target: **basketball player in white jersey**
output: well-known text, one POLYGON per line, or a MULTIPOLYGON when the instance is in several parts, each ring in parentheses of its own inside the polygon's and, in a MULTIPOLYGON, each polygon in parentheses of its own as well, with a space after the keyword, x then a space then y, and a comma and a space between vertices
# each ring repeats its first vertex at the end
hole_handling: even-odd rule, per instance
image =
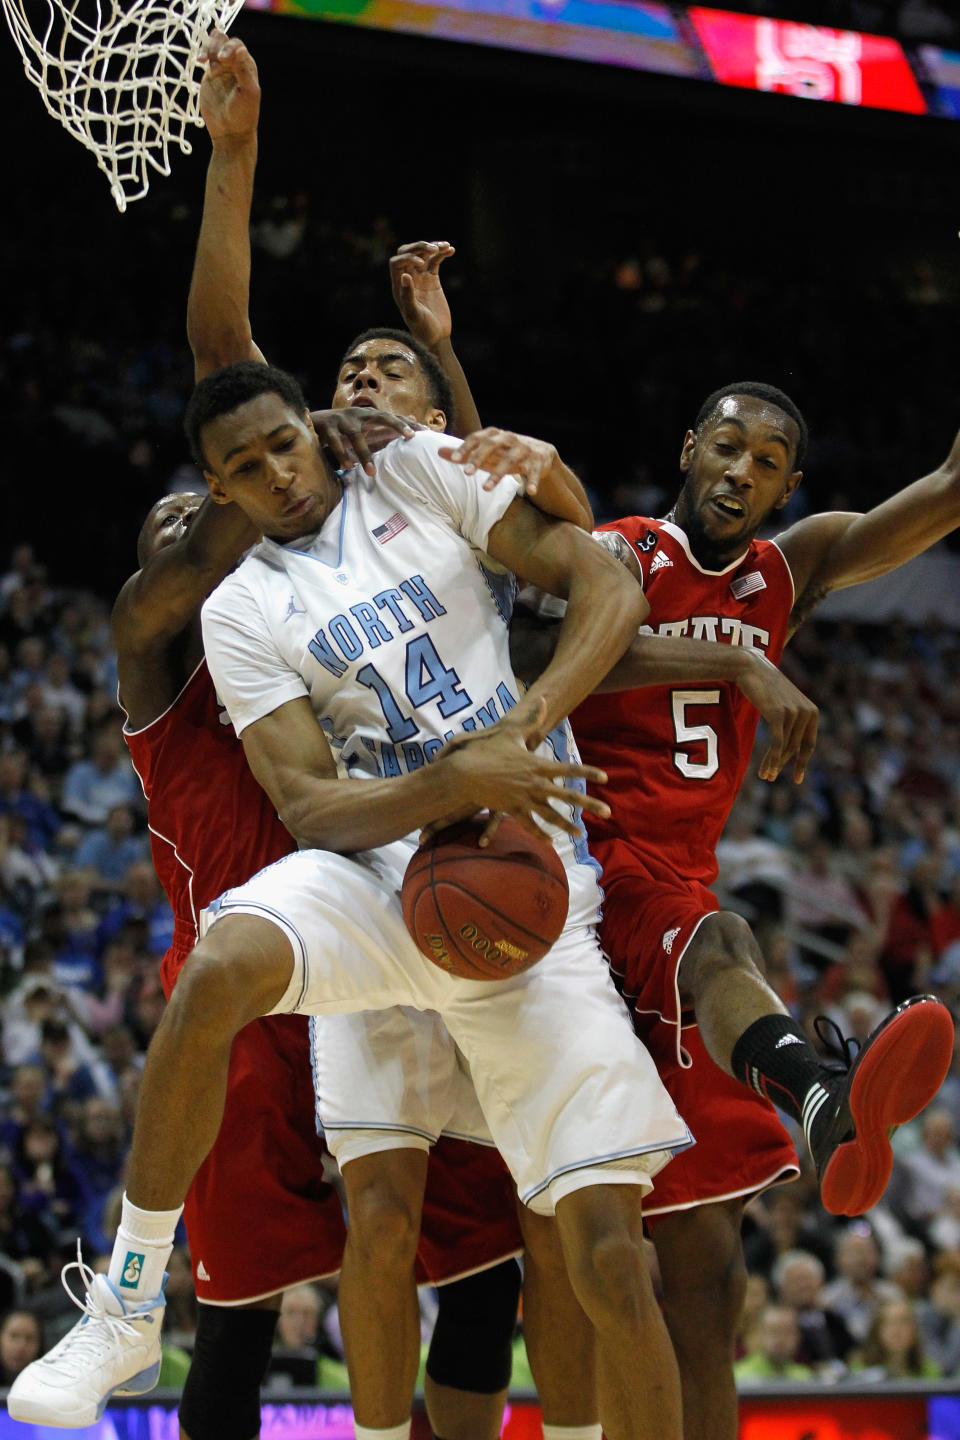
MULTIPOLYGON (((414 1033, 436 1023, 423 1013, 404 1011, 405 1023, 385 1015, 318 1017, 314 1064, 318 1113, 343 1174, 350 1220, 340 1284, 340 1307, 355 1416, 366 1427, 382 1426, 405 1407, 406 1375, 415 1371, 419 1350, 419 1320, 412 1302, 411 1256, 428 1143, 434 1138, 429 1117, 413 1105, 412 1087, 382 1084, 410 1050, 414 1033)), ((225 363, 264 358, 253 340, 247 314, 251 265, 249 231, 259 112, 259 87, 255 64, 241 41, 214 33, 206 44, 208 65, 199 101, 212 143, 200 236, 188 308, 188 331, 198 379, 225 363)), ((450 340, 450 315, 436 271, 453 247, 440 243, 403 246, 391 262, 392 287, 409 331, 367 331, 345 349, 332 402, 345 423, 358 406, 392 410, 429 427, 466 433, 482 423, 450 340)), ((599 1440, 590 1332, 568 1286, 552 1222, 521 1206, 524 1245, 524 1329, 548 1440, 599 1440)), ((464 1436, 464 1414, 474 1417, 473 1435, 498 1431, 503 1393, 472 1394, 481 1369, 479 1353, 471 1375, 448 1347, 431 1356, 427 1374, 432 1424, 449 1440, 464 1436)), ((592 522, 589 507, 575 477, 564 467, 544 465, 546 445, 534 456, 527 441, 525 484, 542 510, 587 527, 592 522)), ((510 1304, 498 1268, 472 1283, 498 1316, 510 1304)), ((371 458, 361 433, 352 446, 331 434, 328 449, 342 468, 371 458)), ((457 1294, 445 1287, 439 1292, 443 1318, 461 1304, 457 1294)), ((473 1118, 462 1112, 457 1121, 460 1133, 473 1133, 473 1118)), ((486 1324, 485 1334, 492 1343, 494 1326, 486 1324)))
MULTIPOLYGON (((487 1123, 527 1205, 556 1217, 574 1288, 598 1335, 602 1416, 608 1435, 680 1440, 678 1373, 643 1261, 641 1201, 655 1171, 689 1140, 617 998, 591 929, 600 893, 569 804, 597 807, 575 787, 594 775, 567 758, 564 714, 599 681, 636 633, 646 605, 634 581, 581 531, 538 514, 510 480, 489 491, 439 453, 450 443, 425 431, 378 453, 372 478, 357 467, 341 482, 324 460, 296 385, 280 372, 251 362, 218 372, 197 387, 187 420, 215 500, 235 501, 267 537, 204 607, 207 660, 252 767, 290 831, 308 846, 226 896, 183 973, 150 1048, 141 1093, 116 1270, 139 1277, 110 1342, 115 1387, 133 1387, 152 1363, 167 1245, 186 1187, 216 1133, 232 1035, 258 1014, 342 1012, 404 1004, 438 1012, 470 1067, 487 1123), (510 813, 528 827, 548 826, 568 870, 571 909, 564 935, 539 965, 506 982, 476 983, 449 976, 419 955, 403 924, 396 891, 420 828, 446 813, 479 809, 510 813), (509 663, 507 625, 515 586, 511 571, 563 595, 569 605, 555 659, 522 699, 509 663)), ((450 1085, 439 1055, 430 1057, 438 1110, 450 1085)), ((399 1414, 383 1440, 407 1434, 408 1417, 399 1414)))

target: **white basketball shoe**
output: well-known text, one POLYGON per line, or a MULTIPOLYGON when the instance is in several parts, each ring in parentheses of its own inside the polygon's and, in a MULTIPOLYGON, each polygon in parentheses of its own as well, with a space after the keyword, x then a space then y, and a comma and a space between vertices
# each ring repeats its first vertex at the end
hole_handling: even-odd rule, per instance
POLYGON ((106 1276, 92 1271, 82 1260, 78 1243, 78 1260, 65 1266, 61 1274, 64 1286, 73 1301, 85 1314, 47 1354, 27 1366, 15 1379, 7 1397, 8 1412, 15 1420, 54 1427, 77 1428, 94 1424, 101 1416, 111 1396, 144 1394, 156 1386, 161 1366, 161 1326, 165 1302, 162 1295, 135 1307, 126 1303, 106 1276), (67 1285, 66 1274, 75 1267, 79 1271, 86 1293, 81 1301, 67 1285))

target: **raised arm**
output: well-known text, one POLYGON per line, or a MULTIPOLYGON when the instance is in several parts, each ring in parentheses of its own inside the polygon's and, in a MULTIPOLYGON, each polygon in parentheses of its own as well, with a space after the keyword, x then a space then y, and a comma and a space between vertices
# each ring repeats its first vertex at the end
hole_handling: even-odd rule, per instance
POLYGON ((907 562, 953 531, 960 523, 960 435, 942 465, 864 514, 841 512, 814 515, 796 524, 776 539, 793 573, 796 595, 790 629, 795 630, 809 612, 832 591, 874 579, 907 562))
POLYGON ((255 61, 241 41, 215 31, 207 40, 204 50, 207 66, 200 93, 200 106, 213 146, 208 167, 202 220, 188 302, 187 330, 198 380, 223 365, 246 359, 265 359, 253 341, 249 317, 249 295, 251 262, 249 229, 256 159, 260 92, 255 61))
POLYGON ((443 261, 455 253, 454 247, 445 241, 433 242, 414 242, 401 245, 390 261, 390 274, 393 296, 405 325, 412 335, 432 352, 450 382, 454 400, 454 416, 448 417, 450 430, 457 435, 465 435, 481 427, 481 422, 468 381, 452 346, 452 316, 439 276, 439 268, 443 261))
POLYGON ((455 435, 469 437, 472 448, 457 458, 463 463, 490 472, 489 487, 509 472, 523 481, 525 494, 542 512, 571 522, 588 531, 593 527, 592 509, 580 480, 558 457, 554 446, 506 431, 481 428, 481 422, 467 379, 451 345, 452 317, 438 273, 441 262, 456 252, 448 242, 417 242, 401 245, 389 263, 394 297, 407 329, 436 356, 453 389, 455 413, 448 428, 455 435), (518 455, 517 446, 542 447, 539 459, 528 451, 518 455), (528 462, 521 470, 521 458, 528 462))

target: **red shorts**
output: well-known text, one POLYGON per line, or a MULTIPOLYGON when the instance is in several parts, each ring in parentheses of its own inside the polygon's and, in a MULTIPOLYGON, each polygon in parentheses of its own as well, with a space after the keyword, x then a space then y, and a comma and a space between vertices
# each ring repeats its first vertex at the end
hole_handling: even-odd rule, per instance
POLYGON ((625 863, 626 850, 615 845, 611 879, 607 871, 606 846, 597 847, 604 870, 605 895, 601 939, 619 983, 634 1009, 635 1028, 651 1052, 663 1082, 698 1143, 674 1157, 656 1179, 654 1191, 643 1211, 650 1216, 753 1193, 800 1172, 795 1149, 772 1104, 722 1071, 707 1054, 691 1011, 682 1012, 677 976, 683 953, 704 919, 721 908, 715 896, 699 882, 684 880, 652 858, 641 859, 630 851, 630 870, 625 863))
POLYGON ((417 1262, 417 1282, 437 1284, 486 1268, 522 1251, 523 1243, 518 1220, 516 1185, 496 1148, 441 1136, 430 1153, 417 1262))
MULTIPOLYGON (((322 1177, 325 1150, 317 1133, 307 1017, 279 1014, 246 1025, 233 1041, 224 1116, 216 1142, 195 1177, 183 1207, 197 1296, 203 1303, 239 1305, 339 1270, 346 1232, 339 1194, 322 1177)), ((431 1154, 417 1263, 418 1283, 439 1283, 490 1266, 522 1249, 514 1184, 497 1151, 484 1146, 442 1137, 431 1154)), ((179 974, 180 965, 168 957, 163 979, 179 974)))

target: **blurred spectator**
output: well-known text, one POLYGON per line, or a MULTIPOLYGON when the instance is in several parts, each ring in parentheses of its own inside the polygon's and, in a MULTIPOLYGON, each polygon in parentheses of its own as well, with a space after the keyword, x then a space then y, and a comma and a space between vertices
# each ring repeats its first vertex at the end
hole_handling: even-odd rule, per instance
POLYGON ((322 1323, 326 1306, 323 1294, 317 1285, 309 1283, 292 1287, 284 1292, 266 1387, 268 1391, 282 1390, 294 1386, 325 1386, 329 1388, 350 1389, 345 1366, 342 1361, 327 1353, 322 1323))
POLYGON ((771 1381, 790 1382, 803 1382, 814 1380, 813 1370, 797 1360, 801 1337, 796 1312, 789 1306, 769 1303, 760 1314, 746 1355, 735 1364, 734 1371, 738 1385, 751 1386, 771 1381))
POLYGON ((899 1298, 897 1287, 879 1276, 880 1254, 876 1240, 868 1225, 861 1221, 850 1226, 839 1234, 835 1246, 835 1263, 837 1278, 826 1285, 821 1294, 821 1303, 841 1318, 853 1340, 859 1344, 865 1342, 873 1316, 882 1302, 899 1298))
POLYGON ((896 1165, 900 1173, 896 1178, 895 1192, 900 1208, 911 1221, 923 1225, 929 1224, 943 1207, 948 1193, 960 1185, 960 1150, 956 1142, 953 1118, 949 1111, 940 1107, 931 1107, 921 1117, 921 1144, 898 1159, 896 1165))
POLYGON ((128 804, 112 806, 104 824, 93 828, 82 840, 73 856, 73 862, 78 868, 91 870, 99 879, 112 888, 119 889, 130 867, 138 861, 145 861, 149 853, 149 846, 145 835, 135 833, 134 813, 128 804))
POLYGON ((123 934, 151 956, 161 957, 173 942, 173 915, 169 904, 149 860, 141 859, 133 863, 128 870, 123 888, 124 898, 113 903, 101 922, 100 933, 101 943, 123 934))
POLYGON ((38 1117, 22 1129, 13 1148, 12 1161, 22 1207, 44 1225, 55 1244, 68 1243, 76 1229, 80 1196, 79 1186, 71 1169, 61 1133, 51 1117, 38 1117))
MULTIPOLYGON (((16 1172, 11 1165, 0 1164, 0 1251, 8 1261, 23 1262, 32 1258, 45 1270, 56 1250, 56 1237, 42 1215, 22 1204, 16 1172)), ((5 1276, 6 1287, 10 1286, 10 1276, 5 1276)), ((17 1276, 13 1288, 22 1284, 17 1276)))
POLYGON ((43 851, 51 849, 62 823, 54 808, 28 785, 27 757, 22 750, 9 750, 0 754, 0 814, 8 813, 19 818, 23 823, 25 837, 30 847, 43 851))
POLYGON ((81 1061, 93 1060, 95 1051, 79 1025, 71 1018, 64 994, 55 984, 48 973, 28 973, 7 998, 4 1007, 4 1026, 3 1030, 4 1058, 8 1065, 17 1066, 29 1061, 39 1062, 44 1021, 55 1018, 61 1020, 67 1025, 73 1049, 81 1061))
POLYGON ((78 1184, 77 1210, 80 1229, 87 1247, 101 1253, 112 1249, 113 1237, 104 1224, 104 1211, 107 1199, 120 1181, 127 1154, 128 1138, 119 1107, 98 1095, 93 1095, 85 1100, 74 1128, 69 1153, 69 1167, 78 1184))
POLYGON ((926 1354, 939 1367, 941 1374, 960 1378, 960 1248, 938 1254, 933 1263, 933 1276, 928 1300, 919 1301, 916 1308, 917 1321, 926 1354))
POLYGON ((54 949, 53 978, 61 990, 89 990, 96 986, 100 978, 100 968, 98 960, 98 917, 91 904, 91 878, 81 870, 67 869, 58 879, 55 887, 56 899, 48 908, 43 918, 42 934, 54 949))
POLYGON ((62 810, 92 826, 102 825, 113 807, 119 805, 137 806, 142 796, 140 786, 124 746, 119 725, 107 721, 97 732, 91 745, 91 758, 75 761, 65 776, 61 800, 62 810))
POLYGON ((822 1304, 822 1294, 826 1278, 823 1264, 816 1256, 801 1250, 787 1251, 779 1257, 773 1268, 773 1284, 778 1301, 795 1312, 800 1334, 800 1341, 796 1358, 818 1372, 835 1375, 840 1372, 853 1343, 843 1319, 822 1304))
POLYGON ((851 1358, 851 1367, 859 1381, 913 1379, 933 1379, 941 1374, 938 1364, 926 1357, 913 1306, 908 1299, 899 1298, 882 1301, 873 1315, 864 1344, 855 1357, 851 1358))
POLYGON ((43 1353, 45 1347, 42 1327, 39 1318, 31 1310, 15 1309, 6 1312, 0 1320, 0 1386, 9 1387, 22 1369, 43 1353))
POLYGON ((776 1186, 763 1194, 750 1199, 745 1209, 744 1252, 748 1269, 770 1275, 779 1256, 801 1250, 814 1254, 825 1266, 831 1257, 831 1244, 823 1226, 807 1212, 799 1185, 776 1186))
POLYGON ((930 1270, 925 1245, 918 1239, 909 1235, 893 1240, 885 1249, 885 1275, 911 1303, 919 1300, 926 1296, 930 1281, 930 1270))

